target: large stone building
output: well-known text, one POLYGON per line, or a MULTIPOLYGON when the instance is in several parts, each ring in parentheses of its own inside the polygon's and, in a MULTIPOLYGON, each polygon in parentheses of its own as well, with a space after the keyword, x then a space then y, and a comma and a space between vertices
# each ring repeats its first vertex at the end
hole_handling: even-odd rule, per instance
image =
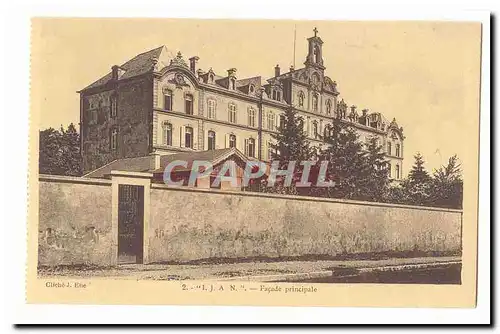
POLYGON ((314 29, 314 36, 308 38, 308 53, 303 68, 291 69, 283 74, 278 64, 274 69, 274 76, 263 83, 260 76, 238 79, 236 68, 230 68, 225 75, 216 74, 211 68, 206 71, 197 67, 198 56, 191 57, 187 63, 179 51, 176 57, 169 57, 165 45, 138 55, 120 66, 112 65, 111 72, 80 91, 81 146, 85 173, 98 168, 116 159, 143 156, 153 153, 168 154, 189 151, 200 151, 235 147, 247 156, 266 161, 270 156, 271 134, 277 131, 284 109, 294 107, 304 119, 304 127, 313 145, 321 145, 320 135, 335 115, 340 115, 345 122, 351 122, 357 129, 362 142, 372 135, 378 136, 391 165, 391 178, 398 179, 402 177, 403 161, 403 132, 394 119, 390 122, 379 112, 369 112, 367 108, 358 112, 355 106, 349 106, 340 98, 337 83, 326 75, 323 57, 323 42, 314 29))

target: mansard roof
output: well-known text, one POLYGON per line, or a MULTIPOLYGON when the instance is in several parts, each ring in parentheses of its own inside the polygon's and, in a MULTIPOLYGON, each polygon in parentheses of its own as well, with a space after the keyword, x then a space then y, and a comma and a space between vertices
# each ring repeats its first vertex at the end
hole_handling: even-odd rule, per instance
MULTIPOLYGON (((134 77, 148 72, 152 70, 155 63, 159 59, 161 55, 166 49, 164 45, 156 48, 137 55, 133 58, 118 67, 125 71, 121 77, 120 75, 120 80, 134 77)), ((112 78, 112 72, 109 72, 104 76, 99 79, 81 90, 84 91, 96 87, 101 86, 109 82, 112 78)))

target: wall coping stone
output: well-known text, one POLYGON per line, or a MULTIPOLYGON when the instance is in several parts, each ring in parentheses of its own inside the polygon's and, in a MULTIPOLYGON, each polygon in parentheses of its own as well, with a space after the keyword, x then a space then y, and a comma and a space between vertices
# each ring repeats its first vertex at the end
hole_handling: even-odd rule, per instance
POLYGON ((150 188, 155 189, 191 192, 207 193, 223 195, 231 195, 255 197, 289 199, 303 201, 320 202, 337 203, 370 206, 396 208, 411 209, 429 211, 453 212, 458 213, 463 213, 464 210, 435 207, 422 206, 399 204, 350 200, 346 199, 324 198, 305 196, 289 195, 265 193, 253 192, 237 191, 214 189, 208 189, 180 186, 168 186, 164 184, 156 183, 152 183, 150 188))

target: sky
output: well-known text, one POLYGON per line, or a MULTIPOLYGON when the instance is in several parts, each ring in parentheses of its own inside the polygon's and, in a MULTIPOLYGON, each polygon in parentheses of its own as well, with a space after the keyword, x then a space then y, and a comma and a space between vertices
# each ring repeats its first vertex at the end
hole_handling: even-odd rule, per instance
POLYGON ((174 55, 180 50, 186 59, 192 56, 199 56, 198 68, 208 70, 211 66, 216 73, 224 75, 229 68, 236 68, 238 79, 260 75, 265 79, 273 76, 275 64, 279 64, 284 74, 292 64, 294 56, 294 30, 296 31, 295 66, 301 68, 307 53, 307 38, 312 36, 315 26, 323 42, 323 57, 327 75, 337 82, 340 95, 348 104, 383 113, 388 120, 395 118, 404 129, 404 175, 409 171, 416 151, 423 155, 429 172, 445 163, 451 155, 458 154, 464 166, 468 163, 477 163, 481 27, 479 23, 446 22, 322 21, 294 21, 123 19, 45 19, 32 20, 31 83, 32 113, 39 113, 37 126, 41 129, 79 122, 79 90, 106 74, 113 65, 120 65, 138 54, 163 45, 174 55))

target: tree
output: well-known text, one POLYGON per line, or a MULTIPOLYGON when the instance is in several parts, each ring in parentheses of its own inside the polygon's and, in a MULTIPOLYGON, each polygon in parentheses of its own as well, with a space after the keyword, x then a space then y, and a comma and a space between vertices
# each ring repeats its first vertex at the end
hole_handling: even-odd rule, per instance
POLYGON ((461 172, 461 166, 459 163, 457 155, 450 157, 446 166, 442 166, 438 169, 434 171, 432 180, 430 202, 434 206, 460 209, 462 208, 463 194, 463 182, 461 172))
POLYGON ((81 166, 80 142, 79 135, 73 123, 70 123, 66 130, 61 126, 60 130, 56 130, 52 127, 39 132, 39 172, 42 174, 63 175, 74 176, 80 176, 82 171, 81 166))
POLYGON ((362 198, 363 184, 366 180, 369 172, 366 161, 366 154, 362 149, 364 145, 358 141, 359 137, 355 129, 349 124, 336 117, 328 127, 325 132, 324 141, 327 149, 323 149, 320 154, 320 161, 328 161, 327 177, 334 181, 335 185, 327 190, 328 197, 356 199, 362 198))
POLYGON ((300 179, 303 168, 301 162, 310 160, 313 156, 314 152, 310 145, 306 134, 303 129, 303 118, 298 116, 297 111, 291 107, 286 109, 280 121, 280 125, 277 133, 271 135, 275 142, 270 144, 271 150, 270 161, 278 161, 279 169, 284 169, 288 167, 289 162, 295 161, 295 166, 293 180, 291 186, 285 187, 283 178, 277 179, 273 187, 267 187, 267 180, 264 183, 263 191, 268 192, 284 194, 298 194, 295 184, 300 179))
POLYGON ((431 178, 424 166, 425 162, 422 155, 418 152, 414 157, 415 161, 413 166, 408 175, 408 179, 402 181, 402 186, 404 190, 406 196, 405 197, 409 200, 409 204, 420 205, 425 205, 429 204, 431 187, 431 178))
POLYGON ((297 115, 297 111, 293 108, 288 108, 284 114, 277 133, 271 135, 275 142, 271 144, 272 152, 271 160, 278 160, 281 167, 287 166, 290 161, 296 161, 298 165, 302 161, 306 161, 311 159, 313 155, 313 151, 310 146, 307 136, 303 129, 303 118, 297 115))
POLYGON ((361 187, 363 188, 362 195, 362 199, 370 201, 382 201, 387 194, 389 182, 389 177, 388 162, 382 147, 379 143, 377 136, 370 136, 368 140, 366 157, 366 166, 361 177, 364 177, 361 187))

